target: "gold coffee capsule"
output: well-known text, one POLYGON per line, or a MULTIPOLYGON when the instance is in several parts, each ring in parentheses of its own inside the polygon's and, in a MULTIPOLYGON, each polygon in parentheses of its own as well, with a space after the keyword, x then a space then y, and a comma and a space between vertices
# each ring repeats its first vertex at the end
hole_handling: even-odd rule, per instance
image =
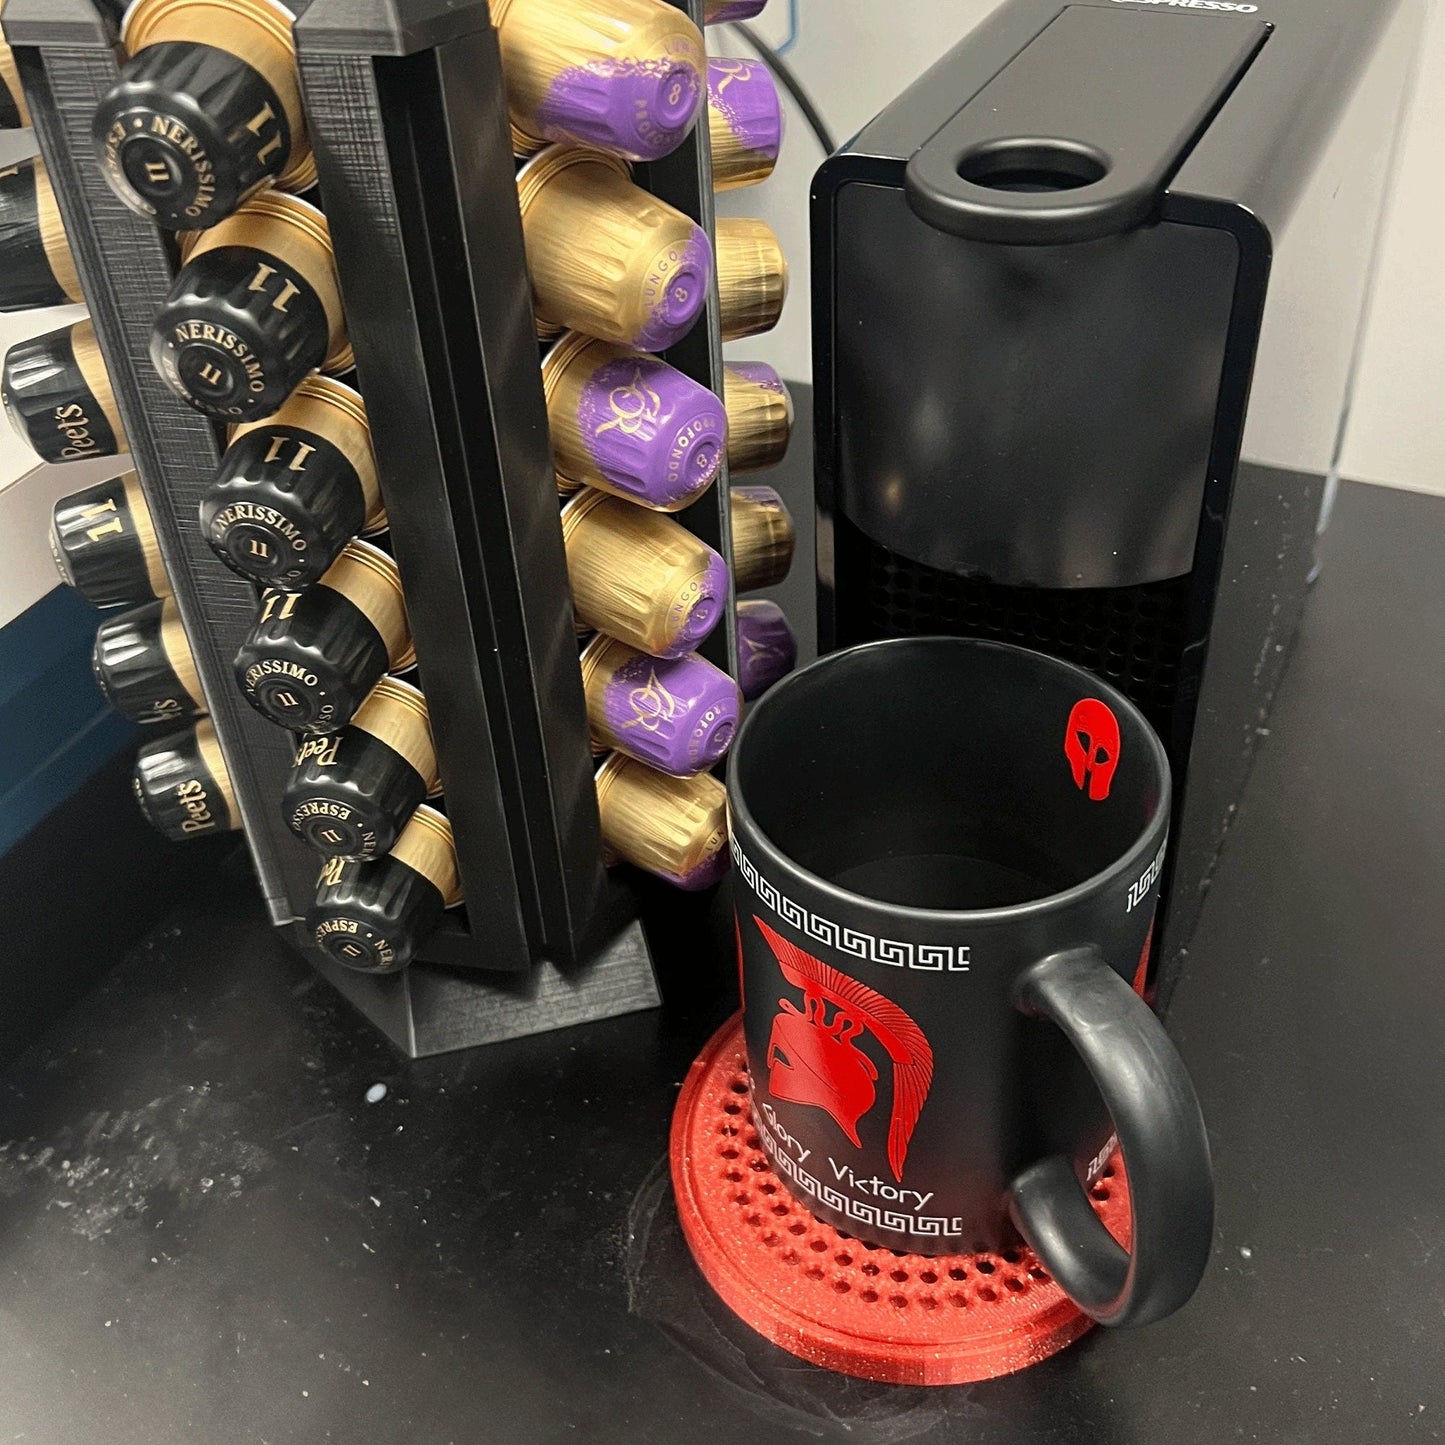
POLYGON ((787 293, 787 266, 777 235, 765 221, 750 218, 718 217, 715 232, 722 340, 734 340, 770 330, 777 324, 787 293))
POLYGON ((83 294, 45 165, 39 159, 22 161, 0 171, 0 311, 18 311, 83 301, 83 294))
POLYGON ((723 461, 726 429, 724 409, 717 396, 670 365, 635 350, 571 332, 561 338, 542 361, 542 377, 559 492, 565 494, 587 484, 659 511, 675 511, 692 503, 713 483, 723 461))
POLYGON ((92 127, 96 153, 111 189, 132 209, 171 229, 205 229, 232 213, 256 190, 273 182, 293 191, 313 186, 317 175, 307 136, 289 14, 270 0, 137 0, 126 13, 121 43, 129 55, 118 80, 99 104, 92 127))
POLYGON ((376 974, 396 973, 405 968, 440 920, 444 909, 461 902, 461 887, 451 826, 444 816, 424 804, 415 810, 389 854, 373 861, 331 860, 322 871, 315 905, 307 919, 307 927, 318 948, 336 963, 353 970, 376 974))
POLYGON ((684 778, 671 777, 616 752, 601 765, 595 777, 606 862, 625 861, 685 891, 699 891, 719 881, 730 865, 725 787, 707 772, 684 778))
POLYGON ((8 45, 0 40, 0 130, 7 130, 27 128, 32 124, 12 52, 8 45))
POLYGON ((386 524, 365 406, 359 393, 338 381, 315 373, 306 378, 271 418, 234 428, 215 481, 200 504, 201 525, 207 541, 222 561, 240 573, 272 586, 298 590, 318 581, 353 536, 385 530, 386 524))
POLYGON ((698 110, 703 81, 702 35, 683 10, 658 0, 492 0, 491 11, 501 50, 515 147, 519 154, 531 153, 547 140, 590 145, 636 160, 654 160, 676 149, 689 130, 698 110))
POLYGON ((409 817, 428 795, 439 791, 436 760, 425 699, 418 689, 396 677, 384 677, 367 697, 348 727, 336 734, 307 738, 300 747, 283 797, 283 814, 293 831, 323 856, 364 860, 389 851, 409 817))
POLYGON ((13 429, 47 462, 55 463, 113 455, 128 450, 107 371, 100 355, 90 319, 84 319, 73 324, 17 343, 6 353, 0 384, 0 398, 13 429))
POLYGON ((740 473, 762 470, 778 464, 783 459, 790 441, 793 421, 793 405, 788 389, 774 368, 764 363, 728 363, 724 368, 724 396, 728 419, 728 463, 730 471, 740 473))
POLYGON ((778 491, 766 486, 732 487, 730 494, 733 568, 735 588, 740 594, 776 585, 786 577, 792 562, 797 540, 793 520, 778 491))
POLYGON ((142 724, 173 723, 204 714, 207 709, 194 660, 174 599, 166 598, 144 603, 105 621, 97 631, 92 660, 94 674, 111 705, 129 719, 142 724))
POLYGON ((390 856, 412 868, 416 873, 432 882, 441 896, 445 907, 455 907, 463 898, 451 825, 445 816, 432 807, 424 805, 417 809, 412 819, 391 851, 390 856))
POLYGON ((772 175, 779 156, 783 130, 783 112, 775 81, 765 65, 755 60, 708 57, 708 116, 714 190, 722 191, 757 184, 772 175))
POLYGON ((728 604, 729 582, 726 564, 718 554, 673 519, 593 489, 584 489, 562 509, 562 528, 575 607, 581 628, 607 633, 655 657, 678 658, 699 646, 722 618, 728 604))
POLYGON ((64 497, 56 503, 52 513, 51 548, 61 579, 98 607, 131 604, 170 594, 169 582, 162 563, 150 514, 136 475, 130 472, 64 497))
POLYGON ((133 776, 133 790, 143 813, 152 826, 175 842, 237 830, 240 826, 240 816, 226 765, 211 721, 202 718, 191 728, 144 743, 139 751, 133 776))
POLYGON ((169 386, 193 407, 219 418, 242 422, 272 415, 313 369, 341 372, 353 367, 329 232, 322 212, 298 197, 269 189, 250 198, 237 212, 196 237, 154 324, 150 348, 152 363, 169 386))
POLYGON ((352 540, 316 585, 300 593, 270 589, 264 594, 260 616, 233 663, 237 681, 250 704, 277 725, 305 733, 331 733, 345 727, 386 672, 406 669, 415 662, 399 573, 392 558, 368 542, 352 540))
POLYGON ((592 148, 551 146, 529 161, 516 176, 528 265, 539 327, 549 334, 565 327, 650 352, 664 350, 685 335, 705 308, 712 277, 712 251, 705 232, 685 215, 633 184, 625 161, 592 148))

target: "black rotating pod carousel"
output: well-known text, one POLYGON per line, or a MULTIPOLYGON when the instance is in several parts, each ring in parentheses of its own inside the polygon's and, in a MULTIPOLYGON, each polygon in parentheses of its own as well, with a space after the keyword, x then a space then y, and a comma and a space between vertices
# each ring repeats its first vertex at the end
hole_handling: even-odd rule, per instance
MULTIPOLYGON (((264 0, 145 0, 116 31, 110 4, 85 5, 58 48, 45 3, 10 0, 4 22, 41 148, 62 179, 56 195, 150 521, 163 577, 185 636, 267 907, 335 984, 408 1052, 425 1053, 652 1005, 658 1000, 628 868, 606 865, 589 727, 574 622, 538 361, 500 41, 483 4, 463 4, 424 28, 418 6, 395 6, 389 34, 345 1, 311 9, 280 29, 264 0), (383 777, 356 867, 386 863, 424 806, 450 826, 463 904, 445 909, 411 964, 392 977, 366 977, 316 947, 305 922, 317 900, 317 850, 294 831, 286 790, 309 743, 311 765, 344 733, 338 763, 362 746, 361 775, 383 777), (408 660, 385 587, 328 587, 328 576, 354 547, 376 547, 403 582, 405 618, 424 691, 436 770, 375 720, 366 703, 408 660), (480 1012, 469 1003, 498 970, 526 980, 480 1012), (234 660, 250 647, 254 702, 235 686, 234 660), (425 141, 402 154, 382 140, 399 123, 425 141), (300 741, 283 725, 314 709, 300 741), (282 590, 256 604, 255 581, 282 590), (300 199, 311 165, 321 184, 300 199)), ((669 154, 634 162, 628 197, 683 218, 688 236, 713 237, 707 128, 692 125, 669 154)), ((721 399, 716 297, 700 286, 693 324, 659 360, 721 399)), ((676 513, 678 525, 721 557, 727 556, 726 492, 714 485, 676 513)), ((733 668, 730 598, 701 646, 712 667, 733 668)), ((20 240, 55 282, 64 257, 43 243, 40 203, 20 240)), ((318 777, 298 803, 343 807, 318 777)), ((698 49, 696 115, 704 106, 704 59, 698 49)), ((699 37, 700 3, 682 17, 699 37)))

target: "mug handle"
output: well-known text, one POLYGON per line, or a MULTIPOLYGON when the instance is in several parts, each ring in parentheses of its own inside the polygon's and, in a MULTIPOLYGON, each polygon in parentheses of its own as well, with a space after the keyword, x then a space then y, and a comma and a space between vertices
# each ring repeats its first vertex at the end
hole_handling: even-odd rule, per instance
POLYGON ((1056 1154, 1025 1169, 1009 1187, 1009 1210, 1016 1228, 1073 1302, 1101 1324, 1135 1326, 1162 1319, 1187 1301, 1199 1283, 1211 1249, 1214 1213, 1212 1164, 1202 1114, 1183 1061, 1154 1013, 1094 946, 1058 952, 1027 968, 1014 986, 1014 1004, 1027 1015, 1049 1019, 1065 1034, 1088 1068, 1111 1115, 1127 1171, 1133 1227, 1131 1252, 1120 1247, 1095 1213, 1068 1157, 1056 1154))

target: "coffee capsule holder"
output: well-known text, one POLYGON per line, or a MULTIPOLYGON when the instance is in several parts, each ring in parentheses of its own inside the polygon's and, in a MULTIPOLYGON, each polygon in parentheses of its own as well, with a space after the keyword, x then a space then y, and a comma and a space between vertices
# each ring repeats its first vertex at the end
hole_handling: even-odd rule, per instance
MULTIPOLYGON (((650 1008, 660 999, 627 870, 606 870, 520 220, 499 49, 484 0, 439 9, 422 1, 291 0, 303 94, 346 310, 433 730, 464 895, 405 972, 385 978, 346 971, 310 946, 300 923, 315 897, 320 861, 287 828, 279 803, 294 754, 293 738, 255 713, 237 690, 230 665, 258 610, 256 585, 220 566, 203 539, 197 512, 224 447, 220 427, 171 393, 148 361, 149 330, 176 271, 175 239, 126 207, 110 190, 92 154, 91 116, 118 73, 116 7, 101 0, 9 0, 3 19, 87 299, 270 917, 330 982, 406 1055, 423 1056, 650 1008)), ((707 115, 675 153, 634 169, 637 183, 715 232, 707 115)), ((721 336, 715 280, 705 317, 663 358, 722 396, 721 336)), ((676 519, 731 560, 726 467, 713 487, 676 519)), ((736 630, 732 607, 700 652, 736 676, 736 630)), ((704 0, 677 0, 700 26, 704 0)))

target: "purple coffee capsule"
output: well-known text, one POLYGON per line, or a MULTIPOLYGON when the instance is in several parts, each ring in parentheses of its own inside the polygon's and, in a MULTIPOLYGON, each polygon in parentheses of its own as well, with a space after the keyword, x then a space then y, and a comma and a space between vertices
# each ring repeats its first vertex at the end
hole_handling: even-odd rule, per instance
POLYGON ((739 601, 736 608, 738 637, 740 682, 744 699, 750 702, 756 700, 796 666, 798 644, 783 612, 776 603, 761 598, 739 601))
POLYGON ((580 657, 594 753, 614 749, 673 777, 686 777, 711 768, 726 755, 737 727, 742 701, 737 682, 696 653, 673 659, 657 659, 599 633, 580 657))
POLYGON ((574 333, 564 336, 544 359, 542 370, 559 492, 568 493, 586 484, 658 511, 675 511, 692 503, 711 485, 719 471, 726 447, 726 415, 719 397, 665 362, 627 347, 574 333))
POLYGON ((691 233, 675 258, 670 251, 653 258, 644 291, 651 304, 649 319, 634 338, 634 345, 645 351, 662 351, 673 345, 687 334, 704 310, 713 275, 714 257, 706 232, 701 227, 693 226, 691 233))
POLYGON ((528 154, 545 141, 595 146, 633 160, 656 160, 678 147, 694 123, 703 89, 703 36, 681 7, 650 0, 492 0, 491 13, 501 49, 515 149, 528 154))
POLYGON ((686 614, 679 631, 679 645, 691 650, 702 644, 710 635, 725 613, 731 586, 730 572, 724 559, 714 552, 697 587, 697 596, 684 604, 681 609, 674 605, 674 611, 685 610, 686 614))
POLYGON ((700 91, 695 70, 683 62, 596 61, 567 69, 557 76, 536 112, 537 128, 546 139, 598 145, 636 160, 656 159, 677 147, 695 117, 700 91))
POLYGON ((782 140, 783 112, 775 81, 765 66, 755 60, 710 57, 708 63, 708 110, 714 188, 720 191, 755 184, 769 178, 776 165, 782 140))
POLYGON ((748 20, 759 15, 766 6, 767 0, 706 0, 704 23, 709 26, 728 22, 748 20))

